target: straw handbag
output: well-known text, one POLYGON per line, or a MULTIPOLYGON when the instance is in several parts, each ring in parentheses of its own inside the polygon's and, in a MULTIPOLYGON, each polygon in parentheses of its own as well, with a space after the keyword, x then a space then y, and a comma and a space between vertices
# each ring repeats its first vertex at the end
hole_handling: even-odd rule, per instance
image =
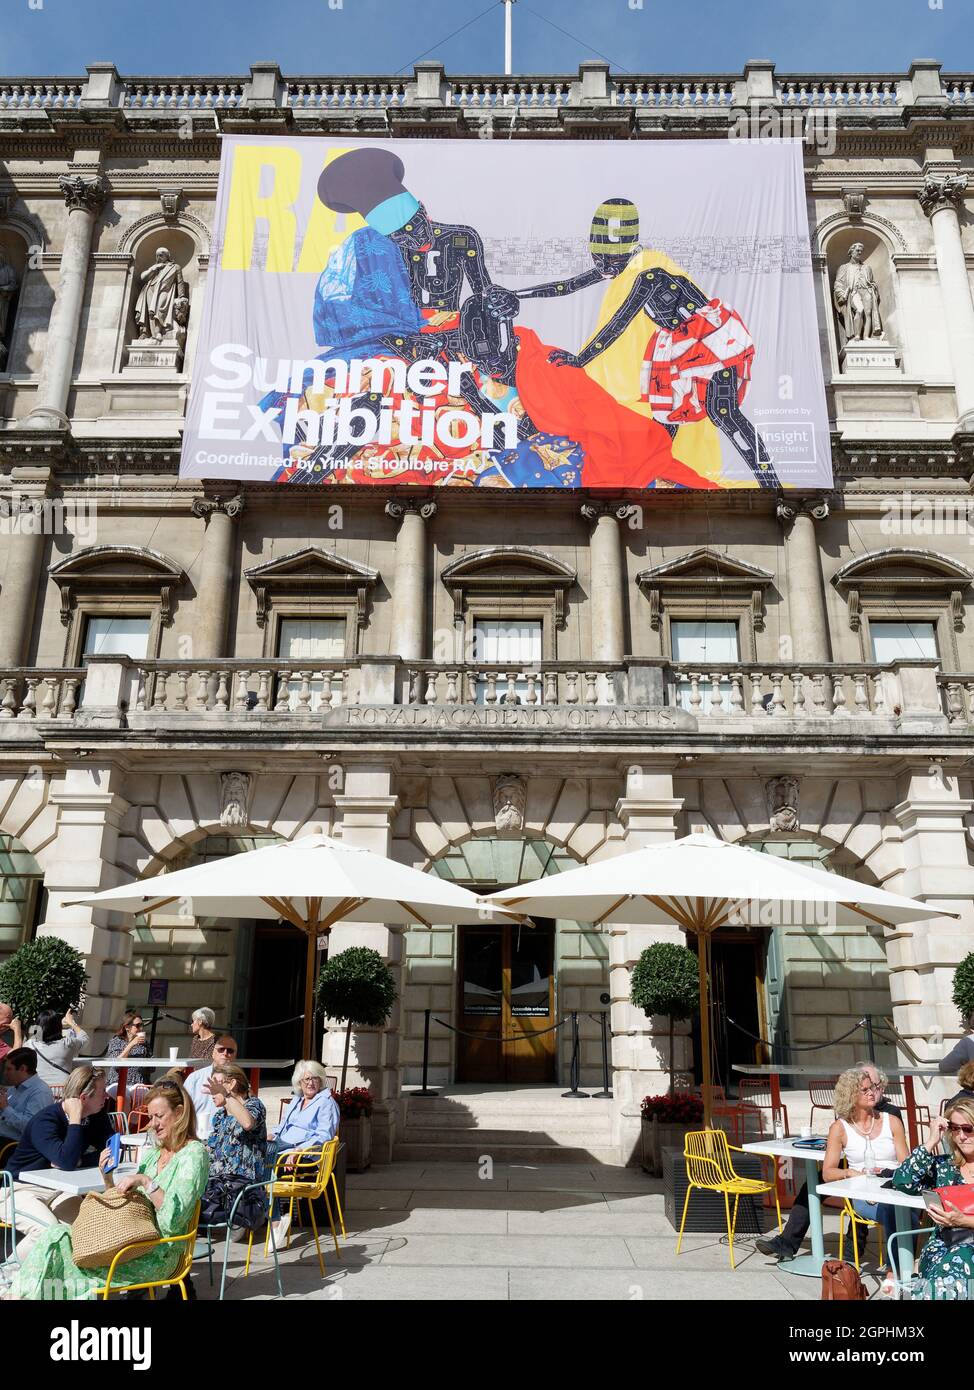
MULTIPOLYGON (((84 1198, 72 1227, 72 1249, 74 1263, 82 1270, 108 1267, 121 1249, 137 1242, 154 1242, 160 1239, 153 1206, 140 1192, 125 1193, 110 1189, 105 1191, 88 1193, 84 1198)), ((144 1248, 138 1248, 126 1254, 119 1264, 125 1264, 146 1253, 144 1248)))

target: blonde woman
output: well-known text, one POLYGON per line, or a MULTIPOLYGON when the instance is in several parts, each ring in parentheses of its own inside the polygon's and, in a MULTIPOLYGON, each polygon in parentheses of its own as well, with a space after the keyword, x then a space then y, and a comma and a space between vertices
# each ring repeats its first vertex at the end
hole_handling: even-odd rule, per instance
MULTIPOLYGON (((880 1173, 891 1173, 908 1155, 908 1146, 902 1121, 888 1112, 876 1110, 886 1085, 886 1076, 877 1068, 856 1067, 842 1073, 837 1082, 834 1097, 834 1107, 837 1118, 829 1129, 823 1168, 823 1181, 831 1182, 880 1173), (839 1167, 843 1157, 849 1166, 839 1167)), ((859 1215, 881 1224, 886 1241, 895 1230, 895 1210, 891 1205, 855 1199, 851 1205, 859 1215)), ((891 1271, 884 1268, 884 1288, 893 1281, 891 1271)))
MULTIPOLYGON (((933 1118, 923 1144, 917 1146, 900 1165, 893 1177, 894 1189, 915 1195, 930 1189, 974 1184, 974 1099, 956 1099, 948 1104, 946 1115, 933 1118), (946 1139, 948 1153, 939 1155, 933 1151, 946 1139)), ((938 1230, 927 1242, 920 1256, 919 1273, 922 1278, 933 1281, 937 1298, 971 1298, 974 1294, 974 1216, 967 1216, 956 1207, 941 1203, 927 1209, 938 1230)))
MULTIPOLYGON (((107 1147, 98 1159, 106 1190, 116 1187, 121 1193, 140 1189, 155 1211, 160 1236, 174 1236, 186 1234, 207 1182, 209 1160, 205 1146, 196 1139, 195 1111, 181 1085, 167 1082, 151 1087, 146 1103, 155 1146, 145 1150, 136 1173, 123 1176, 116 1182, 106 1169, 111 1157, 107 1147)), ((81 1270, 73 1263, 70 1226, 58 1223, 42 1233, 15 1275, 10 1296, 25 1300, 71 1300, 92 1298, 96 1289, 104 1285, 109 1268, 81 1270)), ((159 1245, 125 1265, 121 1281, 133 1284, 161 1280, 172 1274, 184 1252, 180 1245, 159 1245)))

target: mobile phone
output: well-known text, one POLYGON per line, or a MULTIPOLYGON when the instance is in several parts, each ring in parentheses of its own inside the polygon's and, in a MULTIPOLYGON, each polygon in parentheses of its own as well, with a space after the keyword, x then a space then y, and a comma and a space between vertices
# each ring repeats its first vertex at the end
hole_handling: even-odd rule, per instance
POLYGON ((121 1156, 121 1139, 120 1135, 116 1133, 112 1133, 109 1138, 106 1146, 111 1154, 111 1161, 106 1166, 103 1171, 107 1173, 114 1171, 119 1165, 121 1156))

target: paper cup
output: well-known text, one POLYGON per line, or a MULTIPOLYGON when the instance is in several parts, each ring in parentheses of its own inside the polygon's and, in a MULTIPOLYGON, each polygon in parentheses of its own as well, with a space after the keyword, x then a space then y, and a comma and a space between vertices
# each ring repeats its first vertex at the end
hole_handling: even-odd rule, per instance
POLYGON ((178 1056, 178 1051, 179 1051, 178 1047, 171 1047, 169 1050, 169 1055, 171 1060, 175 1060, 178 1056))
POLYGON ((810 1138, 814 1135, 810 1125, 804 1125, 801 1129, 801 1138, 806 1139, 810 1138))

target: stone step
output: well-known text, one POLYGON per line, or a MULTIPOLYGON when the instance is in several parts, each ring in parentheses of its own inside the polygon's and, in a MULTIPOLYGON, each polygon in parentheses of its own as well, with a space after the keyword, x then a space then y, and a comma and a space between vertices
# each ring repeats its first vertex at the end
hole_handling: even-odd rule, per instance
POLYGON ((607 1132, 611 1129, 611 1116, 607 1113, 582 1112, 574 1107, 558 1113, 538 1116, 515 1111, 497 1111, 483 1112, 477 1115, 428 1113, 411 1106, 406 1109, 405 1124, 407 1128, 450 1132, 459 1130, 488 1128, 492 1130, 506 1129, 533 1133, 560 1132, 566 1131, 607 1132))
POLYGON ((413 1126, 407 1123, 403 1137, 404 1142, 436 1145, 465 1144, 478 1144, 483 1146, 529 1144, 540 1147, 587 1147, 592 1144, 603 1147, 611 1143, 611 1132, 607 1126, 594 1129, 573 1128, 551 1133, 544 1130, 530 1131, 513 1126, 501 1129, 470 1127, 461 1129, 451 1128, 447 1130, 413 1126))
MULTIPOLYGON (((521 1144, 506 1143, 489 1145, 489 1156, 496 1163, 525 1164, 539 1163, 550 1164, 603 1164, 619 1168, 619 1146, 586 1146, 582 1148, 568 1147, 555 1144, 545 1145, 532 1142, 521 1144)), ((481 1143, 459 1143, 399 1142, 394 1146, 393 1157, 395 1161, 410 1162, 432 1161, 477 1163, 485 1154, 485 1145, 481 1143)))
POLYGON ((439 1120, 448 1120, 455 1117, 461 1120, 483 1115, 493 1117, 499 1114, 521 1118, 544 1117, 562 1117, 568 1114, 609 1117, 612 1112, 613 1101, 592 1099, 563 1099, 559 1096, 534 1103, 514 1102, 501 1096, 488 1099, 474 1098, 470 1100, 436 1099, 406 1099, 406 1113, 410 1115, 436 1116, 439 1120))

